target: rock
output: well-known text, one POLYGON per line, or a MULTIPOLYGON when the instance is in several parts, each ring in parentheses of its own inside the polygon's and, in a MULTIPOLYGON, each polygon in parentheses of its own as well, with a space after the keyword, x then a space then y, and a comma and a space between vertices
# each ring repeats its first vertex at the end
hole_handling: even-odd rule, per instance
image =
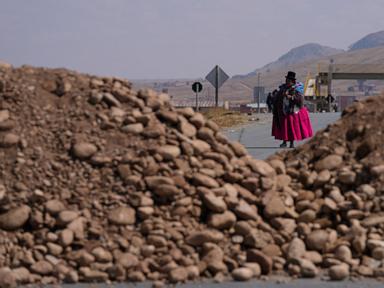
POLYGON ((308 249, 313 250, 322 251, 325 247, 328 241, 328 232, 324 230, 316 230, 312 232, 307 236, 306 242, 308 249))
POLYGON ((384 247, 377 247, 372 250, 372 257, 377 260, 384 260, 384 247))
POLYGON ((53 271, 53 266, 49 262, 42 260, 40 260, 32 265, 30 269, 31 269, 31 271, 40 275, 48 275, 52 273, 53 271))
POLYGON ((203 202, 208 208, 209 209, 214 212, 221 213, 227 210, 227 206, 225 202, 221 197, 216 197, 213 193, 209 192, 211 193, 202 193, 201 199, 202 197, 203 202))
POLYGON ((56 199, 52 199, 54 200, 50 200, 45 203, 45 207, 46 211, 52 215, 56 215, 62 211, 65 210, 65 205, 60 201, 56 199))
POLYGON ((218 242, 223 239, 223 234, 217 231, 213 230, 202 230, 204 231, 200 231, 192 232, 185 240, 187 244, 194 246, 199 246, 207 242, 211 242, 214 243, 218 242))
POLYGON ((248 153, 245 147, 241 143, 237 142, 231 142, 230 145, 232 149, 236 155, 236 156, 241 157, 247 155, 248 153))
POLYGON ((108 219, 111 224, 120 225, 130 225, 135 223, 136 219, 136 214, 135 210, 129 207, 119 207, 110 211, 108 215, 108 219))
POLYGON ((67 246, 71 245, 74 239, 74 232, 72 230, 68 229, 65 229, 59 233, 59 240, 62 246, 67 246))
POLYGON ((276 173, 274 169, 266 162, 265 161, 251 158, 248 158, 247 160, 247 164, 250 166, 253 171, 261 175, 262 176, 269 177, 273 177, 276 173))
POLYGON ((229 211, 225 211, 224 213, 218 214, 211 214, 208 218, 207 224, 212 227, 219 230, 232 228, 236 221, 236 217, 233 213, 229 211))
POLYGON ((10 118, 10 114, 8 110, 0 110, 0 122, 4 122, 10 118))
POLYGON ((79 217, 79 213, 75 211, 67 210, 63 210, 65 211, 61 211, 58 215, 58 222, 62 224, 62 225, 66 225, 71 222, 78 218, 79 217))
POLYGON ((261 252, 261 251, 253 249, 249 249, 251 250, 247 250, 247 262, 255 262, 259 264, 260 265, 262 274, 266 274, 267 275, 271 273, 272 271, 272 259, 268 256, 261 252))
POLYGON ((264 211, 265 216, 269 218, 285 215, 285 206, 283 202, 279 196, 274 196, 266 205, 264 211))
MULTIPOLYGON (((12 274, 13 274, 17 283, 20 284, 28 283, 28 282, 30 278, 30 274, 29 270, 24 267, 20 267, 12 270, 12 274)), ((0 287, 3 287, 1 283, 1 279, 0 282, 0 287)), ((0 279, 2 278, 1 275, 1 271, 0 274, 0 279)))
POLYGON ((371 227, 376 226, 380 224, 384 223, 384 216, 381 216, 373 215, 366 218, 362 221, 361 220, 361 225, 364 227, 371 227))
POLYGON ((166 145, 159 147, 157 151, 165 160, 172 160, 180 156, 181 152, 180 148, 176 146, 170 145, 166 145))
POLYGON ((108 251, 101 247, 96 247, 98 248, 94 248, 91 253, 96 259, 96 261, 106 263, 111 262, 113 259, 112 254, 108 251))
POLYGON ((341 156, 337 155, 331 155, 327 156, 321 160, 315 163, 315 169, 316 171, 329 170, 333 170, 337 168, 342 164, 343 160, 343 159, 341 156))
POLYGON ((344 262, 348 263, 352 258, 352 253, 349 247, 345 245, 341 245, 337 247, 334 253, 336 257, 336 258, 344 262))
POLYGON ((73 149, 73 152, 74 156, 80 159, 87 159, 91 157, 98 151, 97 147, 93 144, 84 142, 82 142, 74 145, 72 151, 73 149))
POLYGON ((22 206, 12 209, 9 211, 5 213, 0 215, 0 229, 7 230, 16 230, 24 226, 24 225, 28 220, 30 216, 31 210, 29 206, 23 205, 22 206))
POLYGON ((186 268, 182 267, 180 267, 170 270, 169 275, 169 280, 174 283, 183 282, 187 280, 188 278, 188 271, 186 268))
POLYGON ((91 282, 105 282, 107 279, 108 281, 108 274, 104 272, 96 270, 92 270, 88 267, 81 267, 80 270, 80 274, 81 272, 84 281, 91 282))
POLYGON ((236 206, 234 211, 237 216, 242 219, 247 220, 257 220, 259 217, 256 208, 257 207, 251 206, 246 202, 244 200, 240 200, 238 205, 236 206))
POLYGON ((0 140, 0 148, 10 148, 10 147, 18 145, 20 141, 20 137, 18 135, 11 133, 6 133, 0 140))
POLYGON ((202 154, 206 152, 210 151, 211 147, 207 142, 198 139, 196 140, 192 140, 192 142, 191 143, 194 149, 196 154, 202 154))
POLYGON ((259 264, 257 263, 247 262, 243 264, 244 267, 249 268, 251 269, 253 273, 253 277, 257 277, 261 275, 261 269, 259 264))
POLYGON ((288 247, 287 254, 288 261, 290 259, 298 259, 302 258, 305 255, 306 251, 305 243, 299 238, 294 238, 290 243, 288 247))
POLYGON ((0 287, 3 288, 13 288, 17 286, 16 278, 14 273, 8 268, 3 267, 1 268, 0 269, 0 287))
POLYGON ((232 272, 232 278, 233 276, 234 280, 241 281, 246 281, 250 280, 253 276, 254 274, 252 270, 252 269, 246 267, 243 267, 235 269, 232 272))
POLYGON ((138 258, 134 255, 130 253, 120 253, 122 254, 118 254, 118 258, 116 260, 118 264, 127 269, 137 266, 139 263, 139 262, 138 258))
POLYGON ((179 122, 179 126, 178 128, 182 134, 186 136, 187 137, 191 138, 195 136, 197 132, 197 131, 194 125, 191 124, 185 120, 179 122))
POLYGON ((356 173, 352 171, 344 171, 340 173, 339 172, 338 179, 339 181, 344 184, 351 184, 355 183, 356 177, 356 173))
POLYGON ((102 100, 110 106, 119 107, 121 107, 121 103, 110 93, 104 93, 103 96, 102 100))
POLYGON ((144 131, 144 127, 142 123, 133 123, 135 124, 131 124, 123 126, 121 129, 123 132, 135 134, 139 134, 144 131))
POLYGON ((318 269, 316 267, 311 261, 304 259, 300 259, 299 262, 300 268, 300 272, 303 277, 310 278, 316 277, 318 273, 318 269))
POLYGON ((213 178, 209 176, 199 173, 195 173, 193 176, 193 181, 197 184, 195 185, 204 186, 210 188, 217 188, 220 186, 218 182, 213 178))
POLYGON ((333 280, 343 280, 349 277, 349 266, 345 264, 339 264, 341 265, 336 265, 331 267, 329 270, 329 275, 332 281, 333 280))
POLYGON ((153 188, 153 192, 157 195, 163 197, 169 197, 174 196, 180 193, 180 190, 175 186, 173 185, 163 184, 153 188))
POLYGON ((200 113, 195 113, 196 114, 189 119, 189 120, 194 126, 195 124, 195 127, 199 129, 200 128, 204 126, 206 120, 205 120, 204 116, 200 113))

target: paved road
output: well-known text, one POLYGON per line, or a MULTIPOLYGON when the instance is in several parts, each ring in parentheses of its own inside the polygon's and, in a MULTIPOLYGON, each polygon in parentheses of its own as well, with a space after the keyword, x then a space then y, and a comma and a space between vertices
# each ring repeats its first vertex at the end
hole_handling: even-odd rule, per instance
MULTIPOLYGON (((224 133, 232 140, 238 141, 246 146, 250 154, 259 159, 264 159, 279 150, 280 141, 274 139, 271 135, 271 127, 272 119, 271 114, 261 116, 260 121, 256 121, 250 124, 230 129, 225 129, 224 133)), ((311 113, 310 116, 314 132, 324 128, 329 124, 340 118, 340 113, 311 113)), ((300 144, 300 142, 295 144, 296 146, 300 144)))

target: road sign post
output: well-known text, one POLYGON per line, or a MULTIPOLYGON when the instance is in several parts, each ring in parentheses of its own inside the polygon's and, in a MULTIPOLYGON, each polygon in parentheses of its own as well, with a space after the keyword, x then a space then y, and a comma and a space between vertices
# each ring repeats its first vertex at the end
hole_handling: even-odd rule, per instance
POLYGON ((206 81, 207 79, 215 88, 215 106, 218 107, 218 99, 219 95, 218 93, 219 89, 225 81, 229 79, 229 77, 217 64, 209 73, 206 77, 206 81))
POLYGON ((199 110, 198 97, 198 93, 201 92, 203 87, 201 83, 199 82, 194 82, 192 85, 192 89, 196 94, 196 105, 195 110, 197 111, 199 110))

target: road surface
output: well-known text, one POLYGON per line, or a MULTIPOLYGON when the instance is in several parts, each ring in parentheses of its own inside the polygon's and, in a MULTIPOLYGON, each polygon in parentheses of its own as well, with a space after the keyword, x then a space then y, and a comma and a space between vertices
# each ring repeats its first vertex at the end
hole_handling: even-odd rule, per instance
MULTIPOLYGON (((234 128, 228 128, 224 130, 224 132, 230 140, 238 141, 243 144, 251 155, 258 159, 264 159, 281 149, 279 146, 282 142, 274 139, 271 135, 272 118, 271 114, 261 116, 259 121, 252 122, 248 124, 234 128)), ((324 128, 329 124, 334 122, 340 118, 340 113, 310 113, 310 117, 314 133, 324 128)), ((297 146, 304 142, 297 142, 296 145, 297 146)))

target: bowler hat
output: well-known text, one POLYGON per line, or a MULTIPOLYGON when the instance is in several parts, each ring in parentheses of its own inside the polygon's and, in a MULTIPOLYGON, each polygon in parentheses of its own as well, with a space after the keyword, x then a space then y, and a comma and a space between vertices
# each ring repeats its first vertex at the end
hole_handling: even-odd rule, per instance
POLYGON ((296 73, 292 71, 288 71, 287 75, 285 77, 288 79, 296 80, 296 73))

